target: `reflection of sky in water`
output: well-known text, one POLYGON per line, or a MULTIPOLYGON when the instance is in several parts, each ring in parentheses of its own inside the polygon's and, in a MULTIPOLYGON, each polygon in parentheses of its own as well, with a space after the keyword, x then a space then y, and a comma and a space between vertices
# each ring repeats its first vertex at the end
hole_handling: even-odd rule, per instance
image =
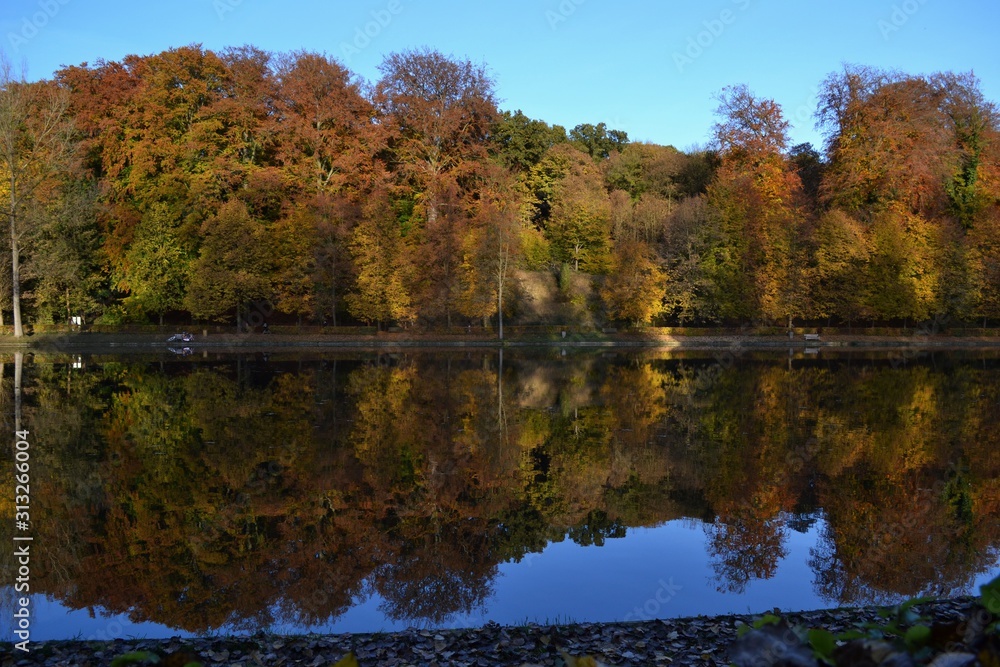
POLYGON ((31 642, 52 639, 108 640, 118 638, 163 638, 177 636, 191 636, 190 633, 175 631, 155 623, 134 623, 125 615, 102 616, 97 609, 92 616, 88 610, 68 610, 60 603, 44 595, 32 595, 33 615, 31 621, 31 642))
MULTIPOLYGON (((499 565, 499 574, 493 582, 494 594, 471 614, 451 617, 445 627, 478 626, 490 621, 506 624, 578 621, 616 621, 732 613, 757 613, 777 608, 788 611, 837 607, 836 602, 818 597, 813 585, 814 575, 807 562, 825 523, 821 518, 804 533, 787 530, 784 544, 788 553, 780 562, 775 576, 768 580, 752 580, 741 594, 720 592, 707 552, 705 526, 698 520, 676 520, 655 528, 633 528, 624 539, 608 539, 602 547, 582 547, 569 540, 551 544, 541 554, 529 554, 520 562, 499 565)), ((32 640, 60 638, 165 637, 185 634, 152 623, 134 624, 122 616, 91 618, 86 610, 66 612, 64 606, 36 595, 32 640)), ((402 629, 418 623, 392 622, 381 613, 382 598, 373 594, 331 624, 307 627, 276 624, 264 630, 281 634, 312 632, 327 633, 388 631, 402 629)), ((1000 562, 990 572, 979 575, 969 593, 1000 572, 1000 562)), ((224 627, 214 634, 227 634, 224 627)))

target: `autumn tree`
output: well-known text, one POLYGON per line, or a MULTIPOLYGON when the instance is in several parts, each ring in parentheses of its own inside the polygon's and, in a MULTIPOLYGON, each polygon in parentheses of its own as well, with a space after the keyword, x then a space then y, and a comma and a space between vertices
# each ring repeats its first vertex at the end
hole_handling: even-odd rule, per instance
POLYGON ((167 206, 170 218, 177 222, 177 237, 187 253, 197 252, 201 227, 235 191, 239 191, 253 174, 230 126, 240 114, 234 109, 233 98, 236 87, 222 58, 196 44, 148 56, 127 55, 119 64, 100 61, 93 66, 70 67, 60 71, 59 78, 69 90, 72 108, 81 121, 87 167, 102 183, 102 196, 109 208, 103 222, 105 229, 103 252, 113 272, 122 273, 139 220, 157 203, 167 206))
POLYGON ((719 105, 716 111, 720 118, 714 129, 722 163, 709 190, 709 201, 720 217, 724 232, 723 246, 712 253, 714 279, 724 315, 746 319, 761 317, 771 319, 786 315, 790 318, 802 314, 802 308, 787 288, 797 282, 792 274, 794 249, 799 237, 794 206, 800 182, 786 160, 788 122, 784 118, 780 108, 773 100, 756 97, 745 85, 725 88, 719 96, 719 105))
POLYGON ((661 246, 667 273, 669 277, 666 287, 666 312, 677 318, 682 325, 695 319, 710 321, 718 320, 721 316, 719 307, 725 302, 715 297, 716 287, 713 281, 717 264, 725 260, 724 235, 720 219, 702 195, 682 200, 666 221, 661 246))
POLYGON ((790 125, 784 117, 779 105, 772 100, 755 96, 745 85, 726 87, 718 97, 719 103, 715 113, 721 118, 713 128, 721 159, 722 178, 733 178, 742 173, 749 177, 754 188, 764 200, 770 203, 787 202, 789 196, 800 184, 797 178, 789 170, 784 154, 788 140, 787 133, 790 125))
POLYGON ((487 161, 489 135, 497 117, 493 80, 484 66, 443 55, 437 51, 423 49, 391 54, 380 64, 381 77, 374 88, 374 100, 388 134, 388 159, 401 196, 412 200, 416 265, 423 278, 420 291, 415 296, 421 314, 430 318, 443 317, 449 326, 460 291, 459 256, 468 225, 464 202, 479 166, 487 161))
POLYGON ((299 318, 315 313, 317 247, 319 243, 318 231, 311 216, 301 208, 289 215, 280 219, 268 228, 268 247, 272 265, 272 284, 276 308, 284 313, 295 315, 299 318))
POLYGON ((820 94, 819 119, 827 135, 827 152, 829 163, 823 187, 829 202, 849 210, 884 210, 890 203, 897 202, 915 212, 929 211, 943 199, 942 183, 954 158, 954 152, 939 110, 942 102, 942 93, 923 78, 865 68, 847 66, 842 73, 832 74, 824 81, 820 94))
POLYGON ((7 58, 0 58, 0 172, 5 176, 6 204, 11 255, 11 304, 15 337, 24 336, 21 308, 21 280, 22 242, 30 209, 42 204, 48 196, 46 190, 54 186, 54 180, 71 167, 75 154, 72 121, 67 112, 68 100, 65 90, 50 82, 29 83, 15 78, 7 58))
POLYGON ((407 241, 401 233, 399 222, 384 193, 380 193, 367 207, 363 218, 355 228, 351 236, 350 247, 357 274, 355 289, 346 297, 349 313, 365 322, 375 322, 378 327, 385 321, 409 321, 414 315, 410 289, 414 279, 407 241))
POLYGON ((811 268, 811 290, 812 312, 814 316, 829 318, 836 317, 849 321, 859 319, 864 313, 865 278, 871 251, 871 241, 863 224, 839 209, 834 209, 820 216, 811 239, 813 264, 811 268))
POLYGON ((139 141, 139 131, 131 126, 139 117, 131 112, 131 99, 138 95, 142 84, 134 71, 141 61, 131 56, 122 62, 97 61, 94 65, 67 66, 56 73, 56 80, 69 94, 69 112, 73 118, 78 137, 83 166, 97 182, 103 205, 98 211, 103 233, 101 253, 111 272, 122 272, 125 255, 141 215, 137 210, 130 192, 142 199, 142 194, 126 187, 124 177, 131 168, 132 149, 125 145, 129 139, 139 141))
POLYGON ((472 230, 467 237, 466 256, 462 266, 464 273, 463 300, 465 314, 486 319, 496 313, 498 320, 498 338, 503 341, 504 298, 509 299, 512 292, 511 286, 522 251, 521 225, 516 206, 516 199, 512 194, 513 185, 501 174, 494 173, 479 187, 479 196, 473 212, 472 230))
POLYGON ((487 140, 497 114, 493 81, 486 69, 467 60, 456 60, 433 50, 423 49, 390 54, 380 66, 381 77, 375 88, 376 104, 393 132, 390 147, 395 158, 395 167, 414 180, 423 195, 425 216, 428 225, 435 224, 439 211, 441 191, 447 186, 442 182, 446 175, 462 167, 465 161, 482 159, 486 153, 487 140))
POLYGON ((361 93, 361 84, 349 71, 327 56, 308 52, 297 52, 279 59, 276 109, 280 113, 278 159, 293 179, 315 192, 345 194, 365 191, 373 176, 373 154, 380 149, 378 126, 372 123, 374 109, 361 93))
POLYGON ((5 326, 4 313, 11 308, 12 292, 12 282, 11 259, 6 252, 0 253, 0 326, 5 326))
POLYGON ((353 277, 353 267, 349 243, 352 231, 360 214, 357 206, 345 198, 325 193, 303 198, 286 216, 275 224, 272 233, 277 251, 274 256, 276 273, 276 297, 279 301, 278 306, 281 311, 319 317, 338 325, 338 312, 343 308, 343 300, 353 277))
POLYGON ((650 320, 663 312, 666 293, 666 276, 655 260, 652 252, 644 242, 633 240, 624 240, 616 243, 609 274, 600 290, 600 295, 612 319, 631 322, 637 325, 648 324, 650 320))
POLYGON ((576 271, 583 270, 594 274, 606 271, 610 250, 611 205, 600 172, 586 155, 569 145, 560 145, 553 148, 533 172, 536 206, 539 212, 548 210, 548 218, 539 220, 544 226, 543 231, 550 242, 553 260, 571 264, 576 271))
POLYGON ((975 308, 975 314, 982 319, 984 329, 989 318, 1000 319, 1000 212, 994 210, 992 214, 984 217, 970 233, 970 243, 978 290, 978 296, 975 308))
POLYGON ((993 105, 983 98, 974 75, 939 74, 927 77, 850 66, 824 81, 819 116, 827 134, 828 163, 822 186, 827 201, 868 223, 867 233, 873 253, 868 268, 869 314, 873 318, 926 319, 933 315, 963 318, 970 316, 980 291, 976 283, 977 259, 973 230, 1000 195, 989 174, 995 169, 996 158, 991 156, 991 137, 996 136, 997 113, 993 105))
POLYGON ((654 193, 646 193, 633 202, 624 190, 614 190, 609 195, 611 206, 611 236, 616 240, 640 241, 650 244, 662 241, 666 233, 669 219, 677 207, 677 203, 654 193))
POLYGON ((820 190, 825 169, 825 165, 822 155, 809 143, 803 143, 792 147, 788 152, 788 158, 802 185, 802 194, 805 199, 804 205, 811 210, 815 210, 819 207, 820 197, 820 190))
MULTIPOLYGON (((712 147, 680 150, 634 141, 603 123, 578 125, 568 132, 518 111, 498 113, 494 83, 485 66, 425 48, 386 56, 371 86, 326 54, 302 51, 276 55, 249 45, 215 52, 194 44, 154 54, 61 68, 54 84, 8 81, 3 92, 31 94, 38 110, 65 95, 61 112, 22 114, 21 137, 42 129, 49 117, 71 118, 82 164, 99 195, 94 211, 102 247, 70 298, 84 310, 146 310, 129 283, 153 280, 139 255, 173 247, 185 257, 198 257, 208 239, 209 226, 225 204, 239 201, 262 230, 272 251, 261 271, 278 310, 301 317, 320 316, 337 322, 351 292, 357 310, 359 263, 373 253, 352 251, 352 240, 377 237, 364 210, 378 196, 386 199, 406 248, 406 316, 451 324, 454 313, 485 319, 497 312, 495 281, 485 279, 486 245, 497 248, 485 210, 517 211, 524 268, 534 271, 559 269, 568 285, 573 271, 617 273, 612 252, 640 242, 667 276, 666 312, 682 321, 783 320, 798 317, 909 319, 944 315, 959 320, 994 312, 992 218, 1000 199, 1000 116, 972 73, 915 75, 850 65, 828 77, 820 87, 818 117, 826 139, 822 154, 808 144, 788 148, 788 124, 777 104, 737 85, 721 91, 712 147), (500 200, 482 189, 496 167, 508 173, 511 185, 500 200), (150 245, 150 219, 170 219, 172 238, 150 245), (86 299, 103 290, 102 305, 86 299)), ((55 295, 68 280, 45 261, 62 255, 55 231, 47 236, 44 256, 20 243, 9 289, 11 306, 29 291, 41 318, 55 317, 55 295), (42 274, 26 269, 36 257, 42 274)), ((63 185, 81 181, 48 152, 29 206, 22 181, 3 205, 15 200, 21 227, 55 216, 63 185)), ((5 195, 12 178, 0 163, 5 195)))
POLYGON ((171 213, 181 222, 180 234, 194 236, 202 224, 241 183, 246 173, 232 152, 226 122, 220 122, 224 106, 220 106, 229 84, 229 74, 225 64, 215 53, 195 45, 174 49, 142 59, 130 57, 128 63, 132 74, 141 83, 123 103, 125 127, 110 157, 119 161, 110 166, 119 186, 141 212, 155 202, 166 202, 172 209, 171 213))
POLYGON ((235 309, 237 329, 242 329, 245 310, 252 301, 271 298, 272 291, 270 261, 265 227, 251 216, 242 202, 234 200, 223 205, 218 214, 206 221, 202 230, 204 238, 199 255, 191 265, 191 275, 185 304, 195 317, 224 320, 230 311, 235 309))
POLYGON ((226 49, 219 54, 227 73, 220 92, 221 99, 217 103, 221 116, 225 119, 227 143, 226 150, 231 151, 236 162, 248 170, 254 166, 263 166, 272 163, 278 142, 276 121, 278 110, 277 102, 278 86, 273 55, 267 51, 248 45, 226 49))

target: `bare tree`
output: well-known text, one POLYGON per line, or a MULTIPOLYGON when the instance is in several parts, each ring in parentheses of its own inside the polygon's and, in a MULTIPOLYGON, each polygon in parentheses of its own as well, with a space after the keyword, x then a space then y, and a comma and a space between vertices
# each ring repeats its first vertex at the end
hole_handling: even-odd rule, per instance
POLYGON ((68 96, 65 90, 50 82, 27 82, 22 74, 21 79, 14 79, 9 61, 0 54, 0 172, 4 177, 8 198, 6 210, 10 231, 11 265, 11 304, 15 337, 23 336, 20 302, 21 292, 20 277, 21 241, 26 225, 27 212, 37 201, 44 187, 52 183, 54 176, 65 171, 73 157, 74 147, 71 122, 68 113, 68 96))

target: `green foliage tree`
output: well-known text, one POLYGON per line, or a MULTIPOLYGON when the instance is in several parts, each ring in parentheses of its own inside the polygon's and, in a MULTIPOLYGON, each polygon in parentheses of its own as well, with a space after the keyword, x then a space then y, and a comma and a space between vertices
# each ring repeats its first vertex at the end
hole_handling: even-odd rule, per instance
POLYGON ((163 204, 154 204, 142 218, 135 231, 135 237, 126 255, 122 274, 118 279, 116 287, 129 293, 124 302, 128 310, 156 313, 162 326, 164 312, 181 308, 183 304, 191 269, 191 260, 179 241, 177 234, 178 221, 172 218, 169 208, 163 204))
POLYGON ((203 227, 204 238, 199 255, 192 263, 186 302, 187 307, 195 317, 222 320, 235 308, 237 329, 242 330, 244 310, 252 301, 272 298, 272 286, 270 270, 272 261, 268 247, 265 227, 251 216, 243 203, 235 200, 225 203, 217 215, 207 220, 203 227))
POLYGON ((653 144, 632 142, 628 144, 619 152, 613 154, 602 165, 608 189, 619 189, 628 192, 632 199, 637 199, 646 193, 669 199, 680 197, 682 193, 681 177, 689 158, 671 146, 660 146, 653 144))
POLYGON ((608 130, 607 125, 602 122, 595 125, 589 124, 581 124, 574 127, 569 133, 570 141, 595 160, 605 160, 614 152, 623 150, 629 143, 627 133, 620 130, 608 130))
POLYGON ((30 214, 29 231, 25 238, 32 253, 24 265, 24 278, 28 281, 36 318, 43 322, 67 322, 73 315, 81 315, 86 320, 100 311, 99 297, 107 282, 99 269, 100 237, 97 215, 97 193, 94 183, 82 181, 62 183, 46 206, 33 209, 30 214))
POLYGON ((491 152, 495 160, 505 167, 516 173, 525 173, 537 164, 552 146, 569 141, 565 129, 560 125, 551 126, 543 121, 529 118, 520 109, 514 112, 504 111, 499 115, 491 132, 491 152))

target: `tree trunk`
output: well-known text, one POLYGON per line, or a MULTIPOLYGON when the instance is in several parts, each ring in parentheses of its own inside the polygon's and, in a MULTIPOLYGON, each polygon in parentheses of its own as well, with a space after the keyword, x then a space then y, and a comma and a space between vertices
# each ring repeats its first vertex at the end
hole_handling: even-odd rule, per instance
MULTIPOLYGON (((12 204, 10 214, 10 225, 12 260, 12 304, 13 316, 14 336, 18 338, 24 336, 22 325, 20 307, 19 257, 19 250, 16 236, 15 211, 12 204)), ((12 193, 11 197, 12 203, 14 198, 12 193)))
POLYGON ((14 405, 15 431, 21 431, 22 412, 21 401, 22 403, 21 391, 23 363, 23 353, 19 351, 14 354, 15 360, 14 391, 14 405))
POLYGON ((504 409, 502 385, 503 363, 503 349, 502 346, 499 350, 497 377, 497 409, 498 431, 500 442, 499 444, 501 448, 505 445, 505 426, 506 422, 504 409))
POLYGON ((331 307, 332 323, 335 328, 337 325, 337 319, 336 286, 334 279, 331 286, 331 307))
POLYGON ((497 294, 498 302, 498 339, 503 342, 503 285, 501 280, 498 286, 497 294))

